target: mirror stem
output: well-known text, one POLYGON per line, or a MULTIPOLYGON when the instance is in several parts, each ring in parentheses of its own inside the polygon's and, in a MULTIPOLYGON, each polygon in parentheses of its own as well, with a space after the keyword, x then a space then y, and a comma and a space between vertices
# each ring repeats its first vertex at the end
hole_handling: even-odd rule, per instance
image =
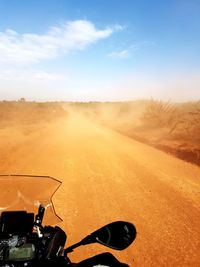
POLYGON ((64 256, 68 255, 66 254, 72 252, 73 252, 74 249, 82 245, 86 245, 92 243, 96 242, 95 241, 93 237, 92 239, 90 235, 84 238, 84 239, 77 243, 69 247, 64 250, 64 256))
POLYGON ((72 252, 73 252, 74 249, 84 244, 81 243, 83 242, 81 241, 69 247, 64 250, 64 256, 68 255, 66 254, 72 252))

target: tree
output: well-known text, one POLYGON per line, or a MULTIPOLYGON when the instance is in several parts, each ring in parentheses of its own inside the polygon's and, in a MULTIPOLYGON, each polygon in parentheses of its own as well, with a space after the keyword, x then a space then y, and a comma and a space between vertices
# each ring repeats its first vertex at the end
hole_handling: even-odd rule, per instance
POLYGON ((25 98, 21 98, 17 101, 20 102, 26 102, 26 99, 25 98))

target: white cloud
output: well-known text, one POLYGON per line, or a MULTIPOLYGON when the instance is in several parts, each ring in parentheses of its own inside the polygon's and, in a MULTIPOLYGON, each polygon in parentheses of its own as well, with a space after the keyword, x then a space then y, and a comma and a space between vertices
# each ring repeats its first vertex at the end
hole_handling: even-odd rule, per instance
POLYGON ((109 57, 116 58, 127 58, 130 54, 129 50, 127 49, 123 49, 125 50, 117 51, 113 52, 108 55, 109 57))
POLYGON ((65 54, 71 51, 76 49, 80 50, 97 41, 108 37, 116 31, 122 30, 123 26, 117 25, 100 30, 96 28, 92 22, 85 20, 77 20, 75 21, 69 21, 58 27, 51 27, 49 31, 45 34, 41 35, 37 34, 29 33, 20 34, 13 30, 9 29, 4 32, 0 32, 0 63, 20 64, 33 63, 37 63, 42 60, 56 57, 62 54, 65 54))
POLYGON ((124 26, 123 26, 119 24, 115 24, 113 27, 114 30, 117 31, 122 31, 126 29, 128 27, 124 26))
POLYGON ((17 82, 28 82, 35 83, 39 82, 40 83, 63 82, 68 81, 68 77, 67 76, 62 74, 49 72, 37 70, 13 70, 9 69, 7 70, 1 70, 0 75, 0 81, 3 82, 3 81, 10 82, 8 81, 17 82))
POLYGON ((134 54, 134 52, 139 50, 144 47, 154 46, 155 44, 155 42, 151 41, 141 41, 143 42, 139 42, 131 45, 125 49, 119 49, 108 54, 109 57, 114 58, 126 58, 130 57, 133 52, 134 54))

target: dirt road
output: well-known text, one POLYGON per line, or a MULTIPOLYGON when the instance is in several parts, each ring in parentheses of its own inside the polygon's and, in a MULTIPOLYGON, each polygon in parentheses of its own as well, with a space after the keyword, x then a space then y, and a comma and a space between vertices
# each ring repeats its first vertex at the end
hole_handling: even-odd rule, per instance
MULTIPOLYGON (((75 243, 92 231, 112 221, 119 220, 127 220, 133 222, 136 226, 138 233, 135 243, 125 251, 119 252, 113 251, 114 255, 131 266, 200 266, 200 168, 172 157, 160 151, 135 141, 97 125, 78 115, 72 113, 69 118, 59 120, 45 128, 40 128, 35 132, 24 139, 23 138, 12 148, 11 143, 18 138, 15 132, 10 132, 0 143, 7 143, 7 148, 3 150, 1 144, 0 167, 0 173, 51 175, 64 182, 54 198, 57 212, 65 221, 60 225, 68 232, 68 245, 75 243)), ((79 249, 70 256, 72 260, 77 261, 101 252, 110 250, 99 245, 91 245, 79 249)))

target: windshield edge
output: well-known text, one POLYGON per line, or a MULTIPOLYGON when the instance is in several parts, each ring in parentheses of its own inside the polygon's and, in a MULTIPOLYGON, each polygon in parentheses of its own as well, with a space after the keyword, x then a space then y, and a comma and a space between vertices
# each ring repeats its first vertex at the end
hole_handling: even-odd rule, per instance
POLYGON ((38 175, 22 174, 0 174, 0 177, 6 176, 7 177, 21 177, 19 176, 23 177, 40 178, 51 179, 57 182, 58 184, 57 188, 55 190, 51 195, 50 199, 52 206, 53 212, 54 212, 56 217, 61 221, 63 221, 61 217, 57 214, 54 206, 53 199, 54 194, 55 194, 61 185, 62 183, 61 181, 51 176, 43 175, 38 175))

